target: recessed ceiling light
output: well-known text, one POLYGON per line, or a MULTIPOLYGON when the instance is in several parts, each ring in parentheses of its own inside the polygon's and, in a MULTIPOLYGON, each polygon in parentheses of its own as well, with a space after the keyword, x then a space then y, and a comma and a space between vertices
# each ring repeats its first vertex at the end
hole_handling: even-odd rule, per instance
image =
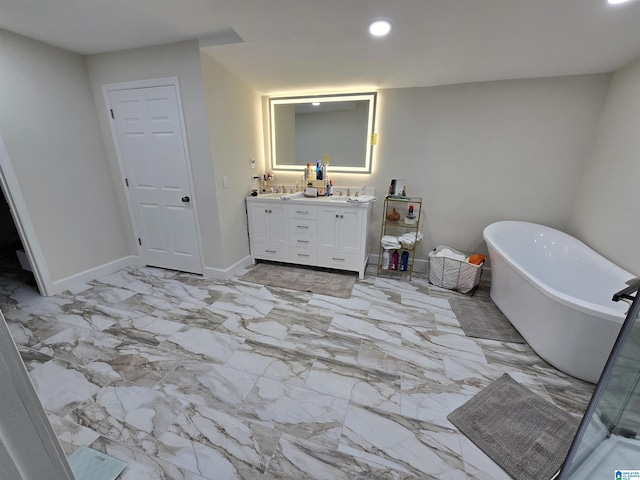
POLYGON ((380 37, 386 35, 390 32, 391 28, 391 22, 384 20, 373 21, 369 26, 369 31, 371 35, 380 37))
POLYGON ((320 102, 312 102, 312 106, 319 106, 320 104, 320 102))

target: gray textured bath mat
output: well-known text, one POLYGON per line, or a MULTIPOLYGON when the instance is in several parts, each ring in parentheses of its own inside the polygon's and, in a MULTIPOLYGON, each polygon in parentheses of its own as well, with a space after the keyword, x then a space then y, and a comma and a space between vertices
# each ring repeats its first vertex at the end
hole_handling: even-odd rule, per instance
POLYGON ((504 375, 477 394, 447 417, 459 430, 516 480, 549 480, 557 473, 569 449, 579 425, 578 420, 512 379, 508 374, 504 375))
POLYGON ((467 336, 515 343, 526 343, 521 336, 495 304, 489 300, 487 301, 449 299, 450 305, 463 330, 467 336))
POLYGON ((301 291, 322 294, 342 298, 350 298, 356 277, 354 273, 338 273, 321 269, 294 267, 280 264, 260 263, 250 269, 245 275, 241 276, 239 280, 271 286, 286 288, 301 291))

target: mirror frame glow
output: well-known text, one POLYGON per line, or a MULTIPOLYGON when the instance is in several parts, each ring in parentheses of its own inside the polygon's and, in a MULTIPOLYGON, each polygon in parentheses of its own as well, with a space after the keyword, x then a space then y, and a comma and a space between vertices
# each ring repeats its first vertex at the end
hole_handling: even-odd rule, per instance
MULTIPOLYGON (((371 173, 372 166, 373 147, 376 141, 372 142, 372 138, 375 131, 375 117, 377 92, 366 92, 368 93, 335 94, 307 96, 273 97, 269 98, 271 157, 271 165, 273 170, 303 171, 306 164, 279 164, 277 160, 276 144, 275 111, 276 105, 299 104, 308 104, 314 102, 338 102, 367 101, 369 105, 367 119, 367 137, 362 139, 365 145, 365 153, 363 162, 353 166, 341 166, 329 164, 329 171, 339 173, 356 173, 367 174, 371 173)), ((308 162, 313 162, 317 159, 309 159, 308 162)))

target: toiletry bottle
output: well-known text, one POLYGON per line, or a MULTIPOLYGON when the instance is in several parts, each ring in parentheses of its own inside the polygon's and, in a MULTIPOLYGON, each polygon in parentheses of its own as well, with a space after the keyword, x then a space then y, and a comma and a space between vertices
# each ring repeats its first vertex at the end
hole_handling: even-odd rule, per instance
POLYGON ((395 250, 391 257, 391 262, 390 269, 393 270, 398 270, 399 256, 397 250, 395 250))
POLYGON ((390 263, 390 255, 389 250, 385 249, 382 256, 382 263, 381 268, 385 270, 389 269, 390 263))
POLYGON ((409 255, 408 251, 405 250, 402 254, 401 256, 400 265, 400 271, 407 271, 408 267, 408 263, 409 255))
POLYGON ((322 180, 322 170, 320 166, 320 161, 318 160, 316 160, 316 180, 322 180))

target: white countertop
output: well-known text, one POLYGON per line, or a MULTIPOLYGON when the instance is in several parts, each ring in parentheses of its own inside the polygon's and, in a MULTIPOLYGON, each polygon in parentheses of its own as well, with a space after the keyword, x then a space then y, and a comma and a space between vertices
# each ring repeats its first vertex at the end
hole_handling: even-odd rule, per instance
POLYGON ((368 205, 376 200, 376 197, 372 195, 354 196, 341 196, 335 195, 329 196, 307 197, 300 193, 295 194, 269 193, 267 194, 259 194, 255 196, 250 195, 246 197, 247 201, 269 201, 289 203, 335 204, 354 206, 368 205))

